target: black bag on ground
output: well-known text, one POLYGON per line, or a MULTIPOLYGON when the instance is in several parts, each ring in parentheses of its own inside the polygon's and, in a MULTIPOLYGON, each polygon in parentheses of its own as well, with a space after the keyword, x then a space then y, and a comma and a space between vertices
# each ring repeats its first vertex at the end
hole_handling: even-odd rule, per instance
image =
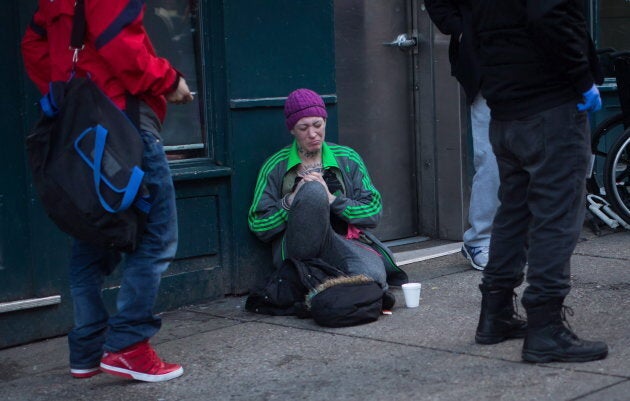
POLYGON ((143 142, 136 127, 122 111, 88 78, 74 77, 67 82, 51 82, 49 93, 42 99, 41 104, 44 114, 26 140, 29 163, 32 171, 34 185, 41 199, 45 211, 60 229, 78 239, 101 246, 127 252, 135 250, 137 241, 143 230, 145 217, 150 208, 148 193, 142 186, 144 172, 139 168, 142 164, 143 142))
POLYGON ((350 276, 320 259, 299 260, 295 259, 286 259, 280 268, 275 271, 261 288, 253 289, 246 300, 245 309, 251 312, 272 315, 294 315, 301 318, 311 317, 320 325, 330 327, 341 327, 369 323, 378 319, 382 310, 384 292, 378 283, 364 275, 350 276))
POLYGON ((295 315, 301 317, 308 317, 308 312, 305 305, 305 296, 312 290, 330 278, 345 276, 342 271, 320 259, 299 260, 290 258, 285 260, 280 268, 274 271, 261 287, 253 289, 247 299, 245 309, 251 312, 272 315, 295 315))
POLYGON ((307 305, 311 316, 317 324, 329 327, 342 327, 358 325, 372 322, 377 320, 381 314, 383 303, 383 290, 374 280, 362 275, 354 276, 333 278, 328 280, 310 292, 307 297, 307 305))

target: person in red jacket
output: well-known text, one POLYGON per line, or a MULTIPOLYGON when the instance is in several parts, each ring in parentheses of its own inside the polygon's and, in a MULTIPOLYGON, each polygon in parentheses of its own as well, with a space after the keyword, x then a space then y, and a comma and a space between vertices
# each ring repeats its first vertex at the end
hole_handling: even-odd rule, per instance
MULTIPOLYGON (((125 255, 115 314, 109 315, 101 295, 104 277, 112 272, 121 260, 121 254, 74 239, 69 269, 70 286, 74 309, 74 327, 68 336, 71 375, 77 378, 87 378, 103 372, 123 377, 150 382, 169 380, 184 374, 181 365, 162 362, 148 341, 158 332, 162 321, 152 313, 162 275, 175 256, 178 235, 174 188, 168 164, 159 134, 166 112, 166 102, 181 104, 190 102, 193 98, 184 78, 167 60, 157 56, 143 25, 144 0, 77 0, 85 6, 86 30, 83 49, 79 51, 74 73, 78 76, 90 76, 97 86, 122 110, 126 110, 128 98, 136 98, 139 105, 138 128, 144 144, 142 168, 145 172, 145 184, 153 200, 146 227, 135 251, 125 255)), ((42 93, 47 93, 49 81, 67 81, 72 73, 74 52, 69 47, 76 0, 39 0, 38 7, 21 43, 25 67, 29 76, 42 93)))

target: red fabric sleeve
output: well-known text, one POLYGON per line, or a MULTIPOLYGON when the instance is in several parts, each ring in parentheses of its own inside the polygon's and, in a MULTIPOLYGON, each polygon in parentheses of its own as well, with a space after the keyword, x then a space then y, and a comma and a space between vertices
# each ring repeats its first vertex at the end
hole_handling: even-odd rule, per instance
POLYGON ((142 23, 145 5, 138 1, 134 0, 108 0, 107 2, 97 1, 86 1, 86 16, 88 35, 92 41, 97 43, 97 51, 116 77, 130 93, 136 95, 144 93, 157 96, 168 94, 180 75, 166 59, 157 56, 142 23), (141 8, 137 16, 100 47, 96 41, 103 36, 104 32, 111 27, 129 7, 130 3, 141 3, 141 8))
POLYGON ((28 27, 21 43, 21 47, 23 59, 26 71, 29 77, 35 84, 42 94, 48 93, 48 85, 51 80, 51 68, 47 37, 45 30, 45 24, 40 12, 38 10, 34 15, 30 25, 28 27))

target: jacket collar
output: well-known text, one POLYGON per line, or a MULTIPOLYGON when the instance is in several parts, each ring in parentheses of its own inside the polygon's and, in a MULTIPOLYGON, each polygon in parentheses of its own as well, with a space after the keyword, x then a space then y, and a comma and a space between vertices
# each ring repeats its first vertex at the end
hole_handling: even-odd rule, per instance
MULTIPOLYGON (((339 168, 337 161, 334 156, 332 152, 326 142, 323 142, 322 147, 322 163, 324 169, 328 168, 333 167, 339 168)), ((299 156, 297 144, 297 140, 294 140, 289 151, 289 154, 287 166, 287 171, 291 170, 292 168, 301 163, 299 156)))

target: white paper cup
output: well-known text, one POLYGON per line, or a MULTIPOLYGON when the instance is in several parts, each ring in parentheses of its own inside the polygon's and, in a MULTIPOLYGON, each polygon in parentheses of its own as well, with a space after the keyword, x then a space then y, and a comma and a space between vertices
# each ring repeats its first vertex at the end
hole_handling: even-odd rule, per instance
POLYGON ((421 283, 407 283, 402 285, 402 288, 405 300, 406 306, 409 308, 414 308, 419 306, 419 302, 421 290, 421 283))

